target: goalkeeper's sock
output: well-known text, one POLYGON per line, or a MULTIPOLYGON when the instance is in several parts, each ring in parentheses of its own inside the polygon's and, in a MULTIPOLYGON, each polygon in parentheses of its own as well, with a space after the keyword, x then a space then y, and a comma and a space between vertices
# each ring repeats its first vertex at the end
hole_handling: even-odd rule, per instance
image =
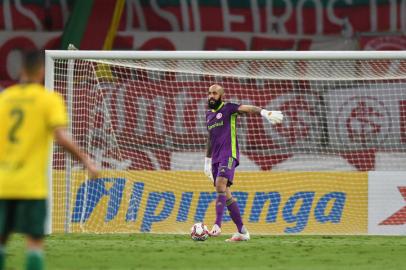
POLYGON ((0 246, 0 270, 4 270, 5 268, 5 250, 4 246, 0 246))
POLYGON ((242 232, 243 224, 242 219, 241 217, 239 208, 238 203, 231 198, 232 199, 227 200, 227 208, 229 212, 231 218, 237 227, 239 233, 244 233, 242 232))
POLYGON ((26 257, 26 270, 43 270, 44 268, 44 261, 43 254, 42 250, 28 250, 26 257))
POLYGON ((226 194, 224 193, 217 193, 216 206, 216 219, 215 224, 217 224, 220 228, 221 226, 222 220, 224 212, 224 209, 226 205, 226 194))

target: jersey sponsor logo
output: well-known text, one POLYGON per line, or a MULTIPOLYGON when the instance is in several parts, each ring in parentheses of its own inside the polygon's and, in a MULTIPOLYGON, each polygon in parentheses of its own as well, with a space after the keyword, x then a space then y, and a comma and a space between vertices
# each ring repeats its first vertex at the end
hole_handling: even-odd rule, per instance
POLYGON ((223 113, 217 113, 216 117, 217 119, 221 119, 223 115, 221 114, 223 113))
POLYGON ((224 122, 222 121, 218 122, 217 122, 213 124, 208 126, 208 129, 209 131, 214 128, 219 127, 224 125, 224 122))
MULTIPOLYGON (((187 231, 193 222, 212 220, 215 214, 214 208, 217 193, 207 185, 207 180, 198 173, 168 172, 167 179, 164 172, 155 172, 150 174, 131 172, 131 179, 120 177, 83 181, 80 185, 76 184, 73 209, 70 221, 73 227, 87 226, 91 232, 93 225, 98 231, 102 225, 107 227, 105 231, 114 230, 113 224, 120 226, 128 226, 129 230, 144 232, 173 232, 175 222, 177 231, 182 230, 187 231), (176 185, 179 181, 187 181, 191 176, 196 181, 194 187, 188 190, 176 185), (161 188, 157 183, 164 178, 168 180, 161 188)), ((310 185, 300 186, 291 185, 288 192, 286 188, 286 180, 293 176, 282 174, 267 173, 246 173, 244 178, 249 177, 249 184, 234 191, 233 196, 237 199, 244 221, 253 233, 257 232, 282 234, 303 233, 365 233, 367 229, 366 222, 366 202, 361 202, 362 198, 366 198, 365 194, 361 196, 362 192, 367 192, 367 181, 354 185, 353 181, 363 177, 364 173, 347 173, 346 176, 350 181, 347 187, 343 183, 333 186, 316 184, 318 175, 330 180, 334 179, 334 175, 341 179, 342 175, 335 173, 314 174, 314 179, 310 185), (268 177, 272 178, 273 185, 264 186, 263 177, 268 177), (261 175, 262 181, 253 181, 261 175)), ((224 232, 232 231, 234 227, 231 218, 226 211, 224 217, 224 232)), ((295 181, 306 181, 310 175, 294 174, 295 181)))

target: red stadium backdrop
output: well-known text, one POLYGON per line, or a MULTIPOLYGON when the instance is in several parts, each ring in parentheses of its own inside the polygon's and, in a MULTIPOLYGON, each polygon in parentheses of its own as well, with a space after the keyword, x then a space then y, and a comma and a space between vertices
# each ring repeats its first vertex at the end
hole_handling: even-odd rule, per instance
MULTIPOLYGON (((295 0, 269 1, 198 1, 199 5, 185 5, 188 1, 150 1, 133 0, 127 1, 114 45, 115 49, 142 50, 221 50, 354 50, 405 49, 406 44, 404 35, 381 37, 388 33, 404 33, 406 29, 405 1, 355 1, 350 5, 334 0, 319 0, 303 3, 295 0)), ((127 98, 120 101, 116 94, 110 94, 114 118, 121 117, 124 121, 117 121, 116 132, 119 140, 124 135, 132 140, 124 143, 137 143, 146 138, 153 138, 150 144, 166 145, 165 138, 170 138, 173 147, 156 151, 160 169, 170 169, 171 159, 170 153, 177 150, 176 145, 189 144, 193 134, 193 147, 187 151, 204 151, 205 134, 203 116, 196 113, 197 109, 201 110, 205 102, 206 84, 203 80, 191 83, 177 82, 169 79, 165 85, 171 94, 164 94, 161 89, 150 83, 151 95, 141 100, 135 95, 143 87, 136 80, 131 86, 125 83, 112 85, 106 81, 106 89, 112 87, 127 98), (157 96, 167 112, 158 132, 155 125, 145 125, 146 121, 152 121, 153 114, 147 116, 138 113, 139 105, 153 112, 157 96), (174 115, 171 109, 178 95, 190 94, 191 100, 186 106, 189 110, 181 115, 174 115), (121 101, 124 107, 115 108, 121 101)), ((288 114, 289 124, 272 130, 272 136, 262 128, 262 119, 244 117, 239 121, 249 129, 253 125, 260 126, 258 134, 247 132, 241 135, 243 153, 255 162, 260 169, 267 170, 290 157, 298 147, 320 147, 330 134, 316 129, 303 120, 303 115, 312 118, 320 117, 314 112, 328 109, 317 107, 322 96, 317 92, 302 92, 309 87, 300 87, 301 93, 296 93, 298 86, 291 82, 284 82, 282 88, 271 82, 264 82, 272 94, 263 98, 251 94, 262 91, 262 87, 255 83, 244 86, 244 92, 237 82, 226 82, 224 86, 232 90, 231 100, 246 101, 259 106, 277 105, 288 114), (261 155, 260 147, 276 151, 283 143, 285 154, 261 155), (268 138, 259 145, 255 143, 260 136, 268 138)), ((4 30, 0 38, 0 84, 3 88, 17 80, 20 65, 19 50, 25 48, 58 49, 63 28, 72 10, 73 1, 54 1, 44 10, 43 1, 30 0, 18 7, 12 0, 9 6, 5 1, 0 4, 0 28, 4 30)), ((374 169, 376 151, 387 146, 382 143, 344 150, 338 154, 361 171, 374 169)), ((398 101, 397 118, 400 127, 399 138, 394 139, 405 145, 405 100, 401 94, 398 101)), ((128 160, 136 160, 136 154, 146 161, 142 164, 131 162, 131 169, 158 169, 143 151, 128 151, 128 160)), ((90 25, 97 25, 99 18, 88 18, 90 25)), ((376 130, 371 136, 379 137, 381 130, 376 130)), ((96 31, 89 34, 89 38, 98 35, 96 31)), ((101 5, 95 4, 94 9, 101 9, 101 5)), ((316 122, 324 125, 323 118, 316 122)), ((99 112, 99 119, 104 116, 99 112)))
MULTIPOLYGON (((375 153, 379 151, 399 151, 392 148, 394 143, 402 148, 406 147, 406 86, 399 90, 399 82, 388 82, 384 85, 374 84, 377 89, 366 92, 362 89, 330 89, 326 91, 307 81, 257 80, 241 80, 224 77, 221 83, 227 90, 227 100, 238 103, 250 104, 266 108, 276 108, 284 112, 286 119, 283 125, 272 127, 259 117, 246 115, 239 117, 239 137, 241 152, 258 166, 259 170, 270 170, 276 165, 299 153, 309 152, 322 154, 327 152, 343 159, 360 171, 375 170, 375 153), (391 98, 387 100, 378 93, 384 89, 391 98), (399 132, 393 132, 392 125, 400 127, 399 132), (329 112, 339 113, 335 115, 329 112)), ((99 78, 98 84, 90 78, 75 83, 72 120, 77 141, 87 142, 88 134, 93 134, 90 140, 91 144, 97 148, 111 149, 112 153, 106 152, 101 154, 107 159, 103 166, 113 168, 118 163, 109 163, 108 159, 114 159, 114 152, 120 151, 120 160, 128 163, 127 169, 171 170, 171 155, 175 152, 193 153, 204 152, 207 135, 205 127, 205 113, 207 101, 207 87, 213 82, 213 78, 202 76, 195 81, 187 81, 177 78, 173 72, 161 72, 159 82, 147 72, 122 68, 112 70, 114 78, 104 79, 99 78), (103 147, 112 139, 104 140, 106 133, 111 133, 115 140, 114 147, 103 147), (149 155, 144 150, 146 146, 160 164, 154 165, 149 155), (125 78, 132 76, 134 80, 120 79, 119 73, 127 74, 125 78), (108 112, 103 108, 109 108, 108 112)), ((56 84, 58 91, 65 92, 65 85, 56 84)), ((374 62, 369 66, 364 64, 364 68, 370 72, 374 62)), ((397 72, 389 67, 380 72, 397 72)), ((405 69, 406 64, 399 64, 399 70, 405 69)), ((275 68, 283 69, 283 66, 269 66, 275 68)))
MULTIPOLYGON (((390 33, 404 33, 406 29, 406 11, 403 1, 354 1, 349 5, 333 0, 319 0, 302 3, 295 0, 271 1, 198 1, 199 5, 185 5, 186 1, 161 1, 151 2, 138 0, 126 1, 119 29, 119 33, 114 42, 114 49, 139 50, 217 50, 221 49, 236 50, 355 50, 360 48, 371 49, 404 49, 403 37, 382 39, 381 36, 390 33), (365 43, 365 38, 357 39, 364 33, 376 33, 373 44, 365 43)), ((55 49, 59 48, 63 28, 69 17, 74 1, 49 1, 50 5, 44 9, 44 0, 22 1, 23 5, 16 5, 12 0, 8 5, 5 1, 0 4, 0 28, 4 31, 0 36, 0 85, 5 87, 16 80, 20 62, 18 50, 25 48, 38 48, 55 49)), ((95 16, 88 18, 89 27, 95 25, 97 30, 99 18, 95 16)), ((95 31, 85 33, 89 39, 94 39, 99 33, 95 31)), ((95 11, 104 7, 95 1, 95 11)), ((80 48, 83 49, 101 49, 103 43, 97 48, 80 48)))

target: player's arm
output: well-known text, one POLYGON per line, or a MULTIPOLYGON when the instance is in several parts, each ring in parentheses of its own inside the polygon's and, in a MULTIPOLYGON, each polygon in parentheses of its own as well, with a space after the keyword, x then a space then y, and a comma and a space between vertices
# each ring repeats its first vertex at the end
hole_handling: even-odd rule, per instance
POLYGON ((277 124, 282 122, 283 118, 283 115, 281 111, 269 111, 256 106, 250 105, 240 105, 237 112, 242 113, 257 114, 262 116, 267 119, 267 120, 273 124, 277 124))
POLYGON ((208 135, 206 146, 206 153, 204 171, 205 175, 211 180, 213 180, 212 169, 212 160, 211 155, 212 157, 212 151, 211 144, 210 135, 208 135))
POLYGON ((66 130, 67 129, 63 127, 59 127, 54 130, 55 139, 58 144, 59 144, 70 153, 82 162, 87 169, 89 173, 90 178, 96 178, 98 174, 98 170, 96 165, 94 164, 92 160, 87 154, 80 150, 80 149, 75 142, 71 139, 66 130))

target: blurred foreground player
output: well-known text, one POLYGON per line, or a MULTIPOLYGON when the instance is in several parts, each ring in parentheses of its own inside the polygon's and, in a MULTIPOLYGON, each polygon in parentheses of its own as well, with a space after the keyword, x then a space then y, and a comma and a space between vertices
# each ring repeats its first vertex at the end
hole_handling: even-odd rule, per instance
POLYGON ((0 270, 5 269, 5 246, 10 233, 17 232, 25 234, 27 238, 26 270, 39 270, 44 268, 43 255, 43 241, 47 211, 46 202, 48 194, 47 172, 50 148, 53 138, 62 146, 81 161, 87 169, 91 178, 96 176, 98 172, 92 160, 84 153, 78 147, 70 138, 66 132, 67 118, 64 101, 61 96, 56 93, 47 91, 43 85, 45 70, 43 53, 34 51, 26 53, 23 58, 23 66, 21 71, 19 83, 4 90, 0 95, 0 270))

